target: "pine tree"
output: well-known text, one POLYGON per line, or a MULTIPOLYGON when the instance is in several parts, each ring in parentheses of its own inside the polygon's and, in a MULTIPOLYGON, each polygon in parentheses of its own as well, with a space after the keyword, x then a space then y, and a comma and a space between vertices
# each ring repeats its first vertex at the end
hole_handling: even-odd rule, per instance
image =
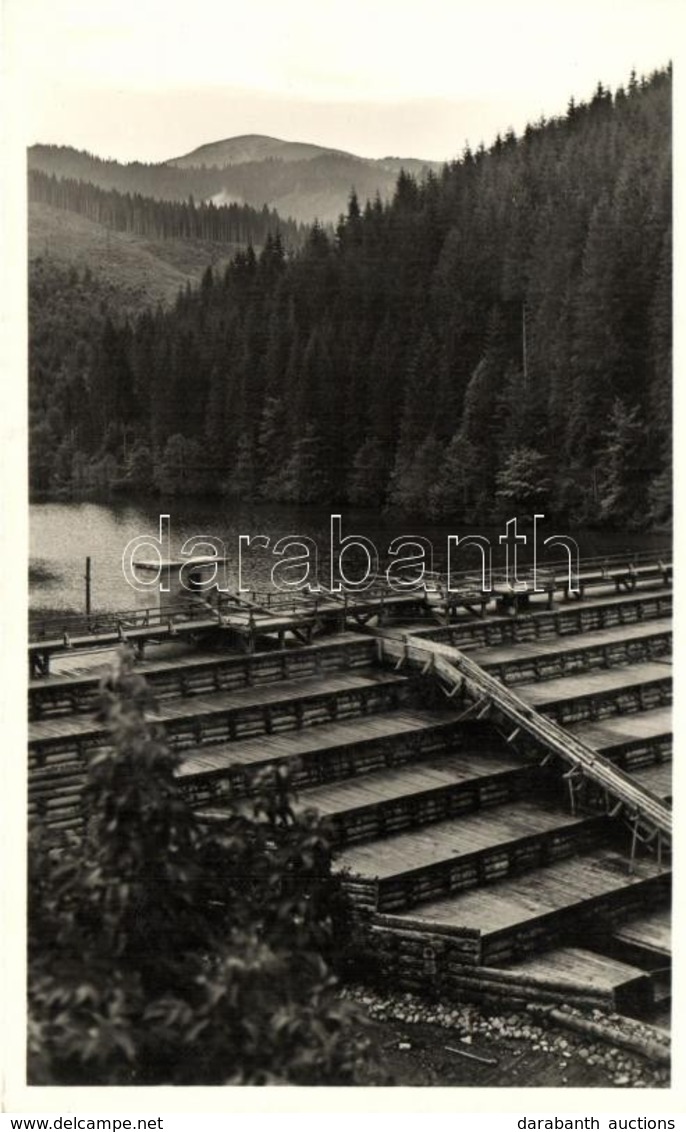
POLYGON ((388 476, 387 460, 380 442, 375 438, 368 438, 359 448, 354 457, 348 483, 347 496, 351 503, 365 507, 381 507, 384 501, 385 487, 388 476))
POLYGON ((550 479, 547 473, 547 458, 535 449, 520 447, 511 453, 496 477, 496 498, 506 515, 531 517, 536 511, 545 510, 551 487, 550 479))
POLYGON ((637 405, 628 409, 618 397, 613 403, 604 434, 604 444, 599 456, 599 516, 601 520, 617 526, 635 529, 644 525, 646 514, 646 478, 643 471, 642 458, 644 443, 644 430, 637 405))

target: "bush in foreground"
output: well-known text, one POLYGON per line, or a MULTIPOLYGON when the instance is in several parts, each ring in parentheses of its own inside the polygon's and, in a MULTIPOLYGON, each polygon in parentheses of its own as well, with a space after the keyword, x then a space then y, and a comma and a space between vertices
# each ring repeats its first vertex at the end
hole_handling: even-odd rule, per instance
POLYGON ((98 750, 90 759, 84 805, 88 818, 86 831, 58 849, 41 836, 31 842, 29 878, 29 1081, 34 1084, 300 1084, 352 1084, 366 1047, 353 1009, 335 997, 335 982, 326 959, 333 943, 329 845, 319 820, 313 814, 295 815, 290 807, 287 781, 275 775, 264 781, 252 816, 237 812, 214 833, 197 822, 174 777, 177 758, 146 718, 150 698, 144 681, 133 672, 131 659, 123 654, 103 688, 102 710, 112 736, 112 746, 98 750))

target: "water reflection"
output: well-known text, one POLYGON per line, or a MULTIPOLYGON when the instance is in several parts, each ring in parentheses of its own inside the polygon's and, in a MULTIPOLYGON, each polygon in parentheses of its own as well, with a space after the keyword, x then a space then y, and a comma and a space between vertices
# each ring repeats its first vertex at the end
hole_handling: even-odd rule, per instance
MULTIPOLYGON (((170 514, 170 553, 177 556, 187 539, 204 535, 223 541, 228 559, 227 570, 229 585, 238 585, 239 536, 264 534, 271 540, 268 548, 252 545, 243 552, 243 582, 258 589, 270 588, 270 573, 277 560, 271 549, 278 538, 302 536, 314 541, 319 550, 319 569, 328 576, 331 510, 342 512, 342 535, 358 534, 374 541, 383 563, 388 546, 395 537, 417 535, 429 540, 434 550, 434 569, 445 569, 448 535, 482 534, 492 542, 494 566, 504 566, 504 552, 499 543, 505 525, 479 527, 405 519, 352 508, 328 509, 279 505, 238 505, 218 500, 168 500, 153 498, 103 504, 74 502, 33 504, 30 510, 30 598, 32 609, 83 609, 85 597, 85 557, 92 556, 92 608, 97 611, 133 608, 149 603, 143 595, 135 594, 124 578, 121 561, 125 546, 137 536, 159 537, 159 515, 170 514)), ((544 561, 540 545, 545 536, 564 533, 575 537, 583 557, 665 546, 666 535, 590 531, 585 529, 563 531, 551 521, 545 520, 539 524, 539 561, 544 561)), ((532 561, 532 529, 527 528, 528 545, 520 550, 520 562, 532 561)), ((558 547, 553 557, 562 557, 558 547)), ((479 561, 465 562, 469 568, 479 561)))

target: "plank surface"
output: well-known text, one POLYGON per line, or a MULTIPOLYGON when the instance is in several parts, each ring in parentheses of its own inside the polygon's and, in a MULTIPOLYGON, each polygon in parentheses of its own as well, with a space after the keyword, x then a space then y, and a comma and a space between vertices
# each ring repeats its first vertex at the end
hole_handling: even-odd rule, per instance
POLYGON ((286 758, 297 758, 302 755, 338 749, 352 745, 404 737, 429 728, 449 728, 458 721, 461 713, 402 709, 394 712, 375 714, 334 723, 319 724, 315 727, 217 744, 197 750, 184 757, 177 773, 182 777, 196 775, 204 772, 225 770, 232 766, 250 766, 286 758))
POLYGON ((647 767, 636 768, 629 772, 635 780, 658 797, 666 800, 672 798, 672 763, 663 763, 647 767))
POLYGON ((653 682, 670 680, 671 667, 668 663, 650 662, 629 665, 621 665, 610 669, 569 676, 542 682, 524 683, 517 686, 517 695, 533 706, 548 704, 632 688, 653 682))
MULTIPOLYGON (((158 712, 147 713, 150 721, 163 723, 179 719, 207 716, 215 713, 270 705, 315 696, 319 697, 334 696, 346 692, 363 691, 378 686, 400 685, 407 682, 407 677, 379 669, 369 669, 288 680, 242 688, 226 693, 214 693, 161 702, 158 712)), ((29 724, 29 743, 37 743, 53 738, 83 736, 102 733, 106 729, 91 716, 82 717, 69 716, 36 721, 29 724)))
MULTIPOLYGON (((657 865, 650 861, 641 859, 635 862, 633 874, 629 874, 627 857, 610 848, 600 848, 592 853, 586 853, 529 872, 519 877, 506 878, 479 889, 473 889, 421 905, 397 919, 405 923, 411 923, 421 930, 428 930, 433 923, 442 929, 453 927, 486 936, 511 929, 528 921, 536 920, 545 915, 582 907, 586 902, 627 889, 661 875, 657 865)), ((386 919, 390 923, 395 917, 389 915, 386 919)))
MULTIPOLYGON (((461 752, 455 754, 433 757, 405 767, 388 769, 301 791, 296 801, 296 809, 315 808, 323 815, 331 816, 359 808, 393 800, 404 798, 497 775, 508 774, 526 767, 522 759, 514 755, 471 752, 461 752)), ((383 856, 383 846, 377 843, 377 851, 383 856)))
POLYGON ((585 986, 600 990, 613 991, 627 984, 647 977, 644 970, 596 952, 581 948, 559 948, 544 952, 525 961, 507 965, 505 969, 508 974, 520 973, 562 982, 569 982, 570 986, 585 986))
MULTIPOLYGON (((655 582, 640 584, 632 593, 622 592, 617 594, 613 585, 603 594, 598 593, 592 597, 585 596, 582 600, 555 600, 552 610, 548 610, 546 595, 532 595, 532 603, 526 614, 520 614, 516 619, 510 614, 490 613, 483 619, 466 611, 463 615, 458 617, 445 629, 446 633, 467 623, 480 624, 506 624, 515 621, 525 622, 540 618, 546 618, 553 614, 558 613, 562 615, 586 610, 591 611, 609 606, 633 605, 647 602, 656 597, 672 599, 673 589, 655 582)), ((413 635, 440 634, 442 629, 439 625, 423 620, 411 622, 413 635)), ((571 635, 585 635, 582 631, 571 635)))
POLYGON ((600 751, 606 750, 642 739, 649 740, 672 734, 672 709, 668 707, 659 707, 625 716, 611 717, 596 721, 585 721, 566 725, 568 730, 584 742, 600 751))
POLYGON ((428 867, 444 861, 538 835, 582 826, 588 820, 533 802, 517 801, 497 808, 465 815, 408 832, 396 834, 383 840, 351 846, 336 854, 335 865, 336 871, 349 870, 352 874, 370 879, 385 879, 428 867))
POLYGON ((640 917, 633 918, 615 930, 613 934, 614 938, 624 943, 645 947, 669 959, 672 950, 671 937, 672 918, 670 908, 650 913, 640 917))
MULTIPOLYGON (((373 649, 370 637, 364 634, 347 631, 330 635, 309 645, 285 650, 268 649, 251 653, 235 653, 189 647, 187 642, 177 642, 154 646, 155 654, 136 659, 135 672, 146 676, 207 667, 234 667, 258 666, 260 662, 272 660, 276 663, 284 656, 317 655, 323 652, 363 644, 373 649)), ((82 653, 61 655, 55 658, 53 670, 48 676, 35 678, 29 681, 29 691, 37 691, 51 687, 67 687, 96 682, 108 672, 116 656, 116 648, 106 648, 82 653)))
POLYGON ((614 644, 624 644, 628 642, 643 642, 671 635, 671 627, 667 623, 661 628, 659 622, 639 622, 631 625, 618 626, 573 636, 566 636, 543 640, 522 642, 505 646, 486 646, 470 650, 470 658, 487 668, 492 665, 555 656, 586 651, 614 644))

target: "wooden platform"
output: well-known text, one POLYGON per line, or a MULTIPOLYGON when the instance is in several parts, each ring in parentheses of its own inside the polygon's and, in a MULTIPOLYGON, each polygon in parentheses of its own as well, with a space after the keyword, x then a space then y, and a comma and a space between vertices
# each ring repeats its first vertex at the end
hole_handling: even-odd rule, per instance
POLYGON ((659 707, 624 716, 612 716, 597 720, 592 720, 566 725, 570 732, 614 762, 624 770, 632 774, 642 767, 648 768, 658 764, 672 762, 672 712, 670 707, 659 707))
MULTIPOLYGON (((146 678, 156 699, 229 691, 262 683, 326 674, 355 667, 367 668, 374 663, 376 653, 375 642, 369 636, 346 632, 298 649, 274 650, 244 654, 198 652, 194 650, 157 660, 138 660, 135 670, 146 678)), ((97 699, 100 681, 107 668, 100 652, 96 657, 96 670, 82 662, 75 671, 36 678, 29 683, 29 700, 31 718, 36 719, 54 715, 93 709, 97 699)))
POLYGON ((671 737, 672 727, 672 709, 668 706, 655 708, 625 717, 613 717, 570 724, 568 729, 591 746, 610 755, 615 748, 620 749, 642 740, 646 741, 664 736, 671 737))
POLYGON ((482 780, 522 771, 522 761, 514 755, 463 751, 458 754, 447 755, 431 759, 422 759, 421 763, 402 768, 385 770, 302 792, 296 801, 297 809, 315 808, 323 815, 328 817, 404 798, 416 800, 419 795, 441 791, 448 787, 470 785, 482 780))
POLYGON ((348 871, 354 875, 380 880, 436 866, 441 861, 450 860, 529 837, 582 825, 586 819, 575 817, 564 811, 550 809, 536 802, 518 801, 512 805, 502 806, 487 813, 468 814, 458 819, 433 824, 430 828, 400 834, 384 839, 383 855, 378 852, 379 846, 375 843, 352 847, 341 852, 336 859, 336 871, 348 871))
POLYGON ((672 682, 670 665, 657 662, 645 662, 545 681, 518 685, 516 694, 527 704, 566 726, 587 719, 595 719, 622 713, 630 714, 667 704, 671 701, 672 682))
POLYGON ((631 947, 637 951, 646 951, 666 962, 670 960, 672 951, 672 925, 671 909, 663 909, 635 917, 619 926, 613 933, 613 939, 631 947))
MULTIPOLYGON (((422 627, 418 642, 402 631, 341 632, 308 644, 251 651, 288 622, 286 606, 259 617, 243 612, 230 631, 249 640, 247 653, 180 652, 176 643, 163 646, 169 654, 139 663, 160 704, 154 720, 181 756, 178 779, 201 819, 224 821, 231 806, 250 810, 259 772, 272 765, 289 768, 297 812, 314 807, 328 820, 335 844, 335 863, 370 960, 383 953, 392 985, 463 999, 475 996, 614 1006, 646 999, 666 964, 663 912, 670 881, 666 843, 654 857, 642 842, 631 872, 632 821, 636 813, 671 831, 672 814, 663 802, 671 791, 670 667, 669 663, 671 587, 647 585, 636 574, 619 583, 633 592, 599 594, 516 615, 473 616, 455 610, 453 624, 441 630, 418 607, 416 594, 406 603, 367 602, 360 618, 418 617, 422 627), (468 656, 428 644, 428 639, 469 644, 468 656)), ((108 741, 106 728, 87 713, 96 693, 103 656, 59 661, 68 671, 32 680, 30 698, 38 717, 30 726, 29 777, 31 819, 66 829, 82 818, 80 794, 91 746, 108 741)), ((333 604, 328 630, 355 616, 354 602, 333 604)))
POLYGON ((344 874, 344 887, 353 901, 381 912, 426 905, 444 894, 483 886, 503 877, 543 865, 596 845, 603 819, 578 817, 537 804, 517 800, 488 810, 465 814, 460 817, 389 837, 384 840, 382 855, 376 842, 350 846, 336 855, 335 870, 344 874))
MULTIPOLYGON (((256 729, 270 731, 270 723, 274 722, 265 711, 281 705, 284 725, 297 726, 307 702, 321 704, 321 718, 335 718, 337 711, 337 698, 343 696, 356 698, 362 711, 374 700, 373 693, 399 689, 408 683, 406 677, 380 669, 371 669, 363 672, 333 673, 323 679, 316 677, 266 684, 225 693, 166 701, 162 703, 158 712, 149 714, 151 721, 159 723, 172 734, 179 723, 191 722, 199 735, 203 729, 203 723, 217 717, 256 711, 265 725, 256 729)), ((36 721, 29 725, 29 745, 34 746, 54 743, 94 741, 107 735, 105 727, 93 719, 69 716, 36 721)))
POLYGON ((588 920, 589 945, 595 937, 591 916, 602 909, 595 930, 604 934, 613 910, 621 912, 624 919, 632 904, 642 905, 652 896, 657 900, 668 878, 653 861, 639 860, 630 875, 626 856, 612 848, 604 847, 482 887, 423 904, 408 913, 377 916, 379 922, 393 927, 466 937, 473 941, 472 961, 487 964, 511 961, 543 946, 550 946, 566 932, 581 930, 588 920))
POLYGON ((538 707, 568 699, 575 699, 657 682, 671 681, 671 666, 654 662, 645 662, 582 675, 581 674, 542 682, 524 684, 518 687, 517 694, 527 702, 538 707))
POLYGON ((286 765, 289 771, 293 788, 297 790, 364 774, 461 749, 468 740, 461 735, 455 712, 436 714, 400 706, 393 712, 381 711, 335 723, 321 723, 315 727, 214 745, 194 750, 178 769, 184 787, 199 804, 226 799, 226 791, 235 799, 253 793, 255 772, 271 765, 286 765))
POLYGON ((661 799, 672 802, 672 766, 670 762, 647 767, 638 768, 631 771, 632 776, 643 786, 661 799))
POLYGON ((639 623, 634 625, 611 628, 577 636, 523 643, 514 645, 475 649, 469 653, 471 659, 508 684, 553 679, 598 668, 668 657, 671 651, 672 629, 651 624, 639 623))
POLYGON ((672 611, 672 590, 647 588, 636 591, 633 595, 611 595, 601 598, 561 604, 551 610, 530 608, 527 613, 516 617, 509 615, 493 615, 483 619, 469 618, 445 627, 428 625, 422 620, 405 625, 405 630, 415 635, 455 646, 465 650, 469 649, 577 635, 615 626, 627 625, 669 617, 672 611))
POLYGON ((216 631, 218 623, 217 618, 202 610, 195 610, 181 616, 173 615, 166 619, 159 619, 153 624, 141 624, 121 629, 111 628, 67 636, 47 637, 32 641, 28 648, 30 670, 32 675, 42 672, 47 674, 53 656, 76 650, 90 650, 96 647, 116 646, 125 642, 140 646, 149 641, 163 641, 181 637, 193 638, 206 633, 216 631))
MULTIPOLYGON (((531 777, 538 771, 510 754, 498 752, 474 752, 467 749, 459 753, 424 757, 404 765, 363 774, 304 790, 296 798, 292 808, 298 813, 313 808, 329 821, 335 843, 344 844, 375 838, 386 838, 400 830, 436 823, 472 811, 513 801, 531 791, 531 777)), ((199 808, 200 818, 211 821, 225 821, 231 806, 216 804, 199 808)))
POLYGON ((508 965, 503 971, 514 984, 519 980, 543 990, 555 988, 559 991, 567 989, 571 995, 592 994, 608 1008, 621 1011, 640 1009, 653 1002, 653 985, 649 975, 642 969, 598 952, 578 947, 552 949, 518 963, 508 965))

